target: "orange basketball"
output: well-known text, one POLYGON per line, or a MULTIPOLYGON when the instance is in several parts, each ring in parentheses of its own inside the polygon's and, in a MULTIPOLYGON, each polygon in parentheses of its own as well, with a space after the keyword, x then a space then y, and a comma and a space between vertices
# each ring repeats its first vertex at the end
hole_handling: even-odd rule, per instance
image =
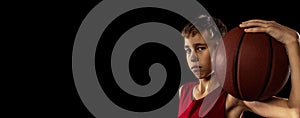
POLYGON ((283 88, 287 81, 289 76, 289 63, 286 51, 284 45, 273 38, 269 35, 265 33, 246 33, 241 27, 236 27, 231 30, 224 36, 223 41, 224 45, 221 45, 217 48, 215 58, 215 66, 216 76, 223 85, 224 90, 235 97, 244 100, 252 101, 255 100, 260 101, 265 100, 277 94, 283 88), (226 62, 218 61, 220 58, 224 58, 225 55, 220 52, 224 51, 226 55, 226 62))

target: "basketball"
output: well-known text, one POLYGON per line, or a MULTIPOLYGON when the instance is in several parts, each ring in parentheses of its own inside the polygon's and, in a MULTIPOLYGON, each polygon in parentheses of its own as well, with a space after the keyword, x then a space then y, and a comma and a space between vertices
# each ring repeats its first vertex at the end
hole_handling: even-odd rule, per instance
POLYGON ((244 32, 243 28, 235 27, 228 32, 223 38, 223 45, 219 45, 216 50, 215 55, 215 69, 216 77, 222 84, 223 89, 233 96, 242 100, 253 101, 262 101, 267 99, 277 94, 284 87, 288 80, 289 76, 289 62, 287 54, 284 45, 279 42, 266 33, 248 33, 244 32))

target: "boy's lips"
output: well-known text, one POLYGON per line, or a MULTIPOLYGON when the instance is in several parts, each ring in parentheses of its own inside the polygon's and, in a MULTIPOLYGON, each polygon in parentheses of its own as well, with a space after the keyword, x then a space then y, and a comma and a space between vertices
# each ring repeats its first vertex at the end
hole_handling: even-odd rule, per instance
POLYGON ((199 70, 203 67, 199 66, 195 65, 197 66, 192 66, 191 69, 193 71, 201 71, 199 70))

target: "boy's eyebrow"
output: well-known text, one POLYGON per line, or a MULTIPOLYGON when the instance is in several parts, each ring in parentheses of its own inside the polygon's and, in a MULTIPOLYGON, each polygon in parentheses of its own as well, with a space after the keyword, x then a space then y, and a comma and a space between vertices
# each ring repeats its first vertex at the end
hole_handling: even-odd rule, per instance
MULTIPOLYGON (((207 44, 201 43, 196 43, 192 45, 196 46, 207 46, 207 44)), ((190 46, 189 45, 185 45, 184 48, 189 48, 190 46)))
POLYGON ((206 46, 208 44, 202 43, 196 43, 192 45, 196 46, 206 46))

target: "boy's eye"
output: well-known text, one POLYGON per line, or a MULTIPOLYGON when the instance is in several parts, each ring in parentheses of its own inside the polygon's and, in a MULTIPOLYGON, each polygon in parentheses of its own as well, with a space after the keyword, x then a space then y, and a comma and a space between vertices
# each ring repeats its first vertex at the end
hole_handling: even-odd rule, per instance
POLYGON ((189 54, 191 53, 191 49, 185 49, 185 51, 188 55, 189 54))
POLYGON ((197 50, 202 51, 208 48, 204 47, 197 47, 197 50))

